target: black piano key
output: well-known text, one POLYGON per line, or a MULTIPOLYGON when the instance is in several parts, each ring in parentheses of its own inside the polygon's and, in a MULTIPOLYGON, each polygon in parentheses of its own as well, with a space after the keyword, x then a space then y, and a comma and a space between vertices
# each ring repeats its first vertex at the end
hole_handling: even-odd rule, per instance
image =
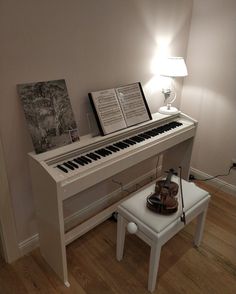
POLYGON ((72 170, 76 169, 75 168, 67 162, 64 162, 63 165, 72 170))
POLYGON ((87 164, 91 162, 91 160, 89 161, 85 159, 81 156, 81 157, 78 158, 85 164, 87 164))
POLYGON ((128 147, 128 145, 122 142, 118 142, 114 144, 116 146, 121 149, 124 149, 128 147))
POLYGON ((95 151, 102 156, 106 156, 111 154, 113 153, 108 150, 104 148, 100 149, 95 151))
POLYGON ((98 154, 91 152, 90 155, 97 159, 100 159, 101 158, 98 154))
POLYGON ((68 170, 64 167, 60 165, 57 165, 56 167, 65 173, 68 173, 68 170))
POLYGON ((100 149, 93 152, 96 152, 94 153, 101 155, 103 157, 105 157, 109 154, 106 153, 104 149, 100 149))
POLYGON ((74 161, 82 166, 86 165, 85 164, 84 161, 83 161, 78 157, 79 158, 75 158, 74 161))
POLYGON ((122 141, 120 141, 121 146, 124 146, 122 147, 126 148, 130 146, 126 143, 122 141))
POLYGON ((160 133, 160 129, 159 128, 155 128, 151 131, 156 135, 154 136, 158 136, 160 133))
POLYGON ((159 127, 157 131, 159 132, 159 134, 165 133, 163 132, 165 131, 163 127, 159 127))
POLYGON ((79 158, 85 161, 83 162, 91 163, 92 161, 92 160, 84 156, 82 156, 79 158))
POLYGON ((119 151, 119 148, 116 147, 112 145, 108 146, 106 146, 106 149, 111 150, 109 151, 115 152, 119 151))
POLYGON ((144 141, 144 138, 143 138, 138 135, 134 137, 136 137, 136 141, 137 140, 140 142, 144 141))
POLYGON ((136 143, 137 142, 130 140, 132 139, 125 139, 124 142, 130 145, 135 145, 136 143))
POLYGON ((79 165, 83 166, 99 159, 102 157, 105 157, 111 154, 119 151, 141 142, 152 137, 154 137, 183 125, 182 123, 175 121, 174 121, 158 127, 157 127, 134 136, 115 143, 112 145, 106 146, 95 151, 69 161, 63 163, 56 166, 57 168, 66 173, 77 168, 79 168, 79 165))
POLYGON ((105 149, 108 155, 112 154, 113 152, 110 150, 106 148, 108 147, 105 147, 105 149))
POLYGON ((145 133, 149 135, 152 137, 156 136, 156 133, 152 130, 148 131, 145 133))
POLYGON ((88 157, 96 161, 97 160, 101 158, 100 156, 96 154, 91 152, 91 153, 86 154, 86 157, 88 157))
POLYGON ((104 154, 109 155, 113 153, 109 150, 105 148, 103 148, 103 150, 104 154))
POLYGON ((152 137, 144 133, 140 133, 142 134, 137 135, 145 139, 148 139, 152 137))
POLYGON ((118 143, 114 143, 114 146, 119 148, 120 149, 124 149, 124 147, 119 143, 121 142, 116 142, 118 143))
POLYGON ((142 142, 144 139, 138 136, 134 136, 130 138, 132 140, 138 143, 142 142))
POLYGON ((91 154, 86 154, 86 157, 88 157, 94 160, 97 160, 97 158, 92 155, 91 157, 91 154))
POLYGON ((72 161, 68 161, 69 164, 76 168, 79 168, 78 164, 77 164, 72 161))
POLYGON ((132 141, 128 139, 124 140, 121 142, 129 146, 134 145, 133 141, 132 141))

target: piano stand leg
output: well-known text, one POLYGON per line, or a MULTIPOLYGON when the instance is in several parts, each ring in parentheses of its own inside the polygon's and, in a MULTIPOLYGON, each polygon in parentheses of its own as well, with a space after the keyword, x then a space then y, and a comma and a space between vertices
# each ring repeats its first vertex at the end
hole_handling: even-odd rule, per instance
POLYGON ((67 281, 64 283, 67 288, 71 287, 70 286, 70 283, 67 281))

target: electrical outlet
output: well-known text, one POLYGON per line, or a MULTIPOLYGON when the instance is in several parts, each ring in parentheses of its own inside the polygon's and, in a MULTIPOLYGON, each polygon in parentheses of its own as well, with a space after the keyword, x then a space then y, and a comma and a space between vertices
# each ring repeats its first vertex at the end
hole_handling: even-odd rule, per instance
POLYGON ((231 159, 231 166, 233 166, 233 169, 236 169, 236 159, 231 159))

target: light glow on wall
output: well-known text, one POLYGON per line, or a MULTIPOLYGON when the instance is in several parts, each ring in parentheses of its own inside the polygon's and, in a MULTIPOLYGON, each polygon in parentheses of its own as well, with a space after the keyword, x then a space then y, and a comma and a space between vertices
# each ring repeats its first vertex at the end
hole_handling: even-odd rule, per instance
POLYGON ((161 93, 162 88, 166 86, 169 81, 166 77, 160 76, 160 71, 162 67, 163 63, 166 59, 167 57, 171 55, 170 45, 172 38, 169 36, 164 36, 156 38, 156 40, 157 46, 150 63, 150 71, 153 75, 153 76, 144 86, 145 91, 150 95, 157 93, 161 93))

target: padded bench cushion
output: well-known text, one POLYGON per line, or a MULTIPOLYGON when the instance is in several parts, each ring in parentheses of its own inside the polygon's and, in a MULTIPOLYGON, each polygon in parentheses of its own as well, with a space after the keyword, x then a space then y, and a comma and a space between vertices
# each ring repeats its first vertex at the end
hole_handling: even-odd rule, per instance
MULTIPOLYGON (((178 199, 179 203, 178 210, 176 213, 168 215, 161 215, 154 212, 150 210, 146 207, 146 199, 150 194, 154 192, 155 188, 155 184, 152 184, 143 190, 139 192, 132 197, 125 201, 120 204, 117 211, 124 209, 126 210, 155 232, 159 233, 171 223, 177 219, 182 214, 180 192, 178 195, 178 199)), ((208 199, 208 192, 198 187, 193 183, 182 180, 183 193, 185 212, 186 212, 192 207, 205 198, 208 199)), ((171 180, 179 184, 179 177, 173 176, 171 180)))

